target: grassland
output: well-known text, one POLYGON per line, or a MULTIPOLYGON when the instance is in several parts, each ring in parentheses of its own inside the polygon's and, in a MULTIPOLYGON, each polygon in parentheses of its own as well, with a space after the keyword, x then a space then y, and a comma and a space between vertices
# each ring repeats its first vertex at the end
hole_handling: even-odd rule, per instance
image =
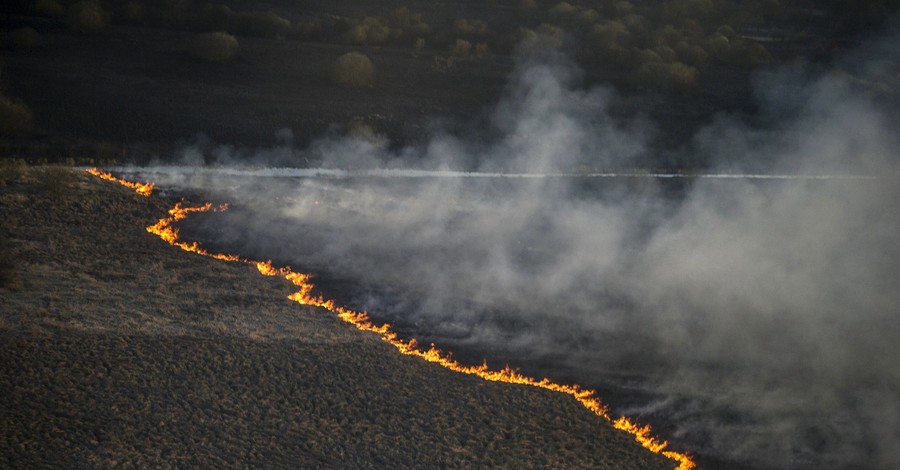
POLYGON ((230 264, 180 252, 144 231, 173 202, 164 198, 144 198, 115 185, 63 168, 28 168, 4 173, 0 186, 0 217, 4 222, 3 252, 12 276, 0 291, 0 431, 0 466, 8 468, 232 466, 366 468, 390 465, 408 468, 672 468, 670 461, 650 453, 566 396, 527 387, 485 382, 401 355, 372 335, 361 333, 324 312, 287 301, 288 287, 283 280, 259 276, 251 266, 230 264))

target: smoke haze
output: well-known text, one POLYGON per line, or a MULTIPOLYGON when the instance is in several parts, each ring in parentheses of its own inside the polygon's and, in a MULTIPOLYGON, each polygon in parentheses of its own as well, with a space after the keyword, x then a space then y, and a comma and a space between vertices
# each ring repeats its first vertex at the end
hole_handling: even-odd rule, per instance
POLYGON ((882 106, 868 83, 898 64, 891 55, 853 75, 833 72, 812 74, 802 67, 775 71, 759 77, 757 98, 767 126, 749 126, 736 116, 719 116, 684 149, 718 163, 711 171, 830 176, 818 179, 606 177, 562 174, 578 168, 626 168, 646 155, 653 126, 644 119, 616 120, 606 112, 616 93, 606 87, 584 89, 577 68, 563 56, 543 50, 523 56, 501 103, 492 116, 488 140, 437 133, 425 146, 396 150, 373 134, 323 138, 308 149, 296 150, 286 134, 275 148, 249 153, 203 141, 184 151, 185 163, 218 162, 218 171, 172 168, 130 170, 164 186, 208 190, 234 204, 230 212, 202 218, 185 228, 187 235, 248 257, 276 260, 319 275, 323 289, 380 320, 397 323, 401 330, 437 343, 550 365, 586 384, 640 391, 641 398, 613 403, 613 411, 654 423, 663 419, 668 437, 687 448, 719 460, 757 467, 793 468, 844 467, 894 468, 900 464, 900 318, 900 217, 895 109, 882 106), (321 170, 246 170, 232 166, 237 162, 275 166, 307 158, 321 170))

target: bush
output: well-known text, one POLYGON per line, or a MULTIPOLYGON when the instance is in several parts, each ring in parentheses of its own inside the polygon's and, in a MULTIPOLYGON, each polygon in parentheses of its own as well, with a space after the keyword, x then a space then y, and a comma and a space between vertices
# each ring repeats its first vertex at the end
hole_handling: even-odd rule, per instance
POLYGON ((709 56, 705 50, 701 47, 696 45, 691 45, 684 41, 680 41, 675 47, 675 51, 678 55, 680 61, 692 66, 700 66, 704 64, 708 61, 709 56))
POLYGON ((665 63, 665 62, 654 61, 652 62, 644 62, 632 73, 632 80, 636 85, 656 89, 674 91, 683 91, 691 89, 696 85, 697 73, 697 69, 689 66, 680 62, 665 63))
POLYGON ((270 38, 283 37, 291 30, 291 25, 290 21, 270 11, 265 12, 246 12, 238 13, 232 16, 229 21, 229 30, 237 34, 243 34, 254 36, 270 38))
POLYGON ((457 19, 454 23, 454 32, 457 36, 467 38, 478 38, 486 36, 489 32, 487 24, 484 21, 478 20, 457 19))
POLYGON ((461 39, 456 39, 455 43, 450 47, 450 54, 455 57, 462 58, 468 57, 468 56, 472 48, 471 42, 461 39))
POLYGON ((310 19, 294 23, 292 35, 295 38, 302 40, 311 40, 321 35, 323 30, 321 21, 317 19, 310 19))
POLYGON ((5 137, 24 137, 29 135, 32 131, 34 126, 33 121, 33 115, 29 108, 23 102, 0 95, 0 136, 5 137))
POLYGON ((235 37, 227 33, 221 32, 199 34, 192 44, 191 51, 194 56, 211 62, 225 62, 233 58, 238 53, 239 45, 235 37))
POLYGON ((393 11, 389 19, 390 26, 399 30, 404 37, 426 37, 430 34, 431 30, 430 26, 423 21, 421 14, 413 13, 406 7, 402 7, 393 11))
POLYGON ((27 174, 27 165, 25 161, 21 159, 0 158, 0 186, 5 185, 20 179, 27 174))
MULTIPOLYGON (((349 19, 345 31, 341 37, 344 42, 357 45, 372 44, 381 44, 387 41, 391 37, 393 32, 391 28, 381 22, 380 18, 372 17, 368 17, 361 19, 349 19)), ((396 30, 396 35, 400 34, 400 30, 396 30)))
POLYGON ((740 42, 737 46, 732 48, 730 60, 736 65, 752 69, 769 63, 771 59, 771 55, 763 45, 758 43, 752 43, 740 42))
POLYGON ((364 54, 357 52, 351 52, 343 55, 338 58, 333 66, 332 75, 333 80, 337 83, 350 86, 374 86, 376 68, 372 61, 364 54))
POLYGON ((489 50, 489 48, 488 44, 484 43, 478 43, 475 47, 475 56, 478 58, 482 58, 488 54, 489 50))
POLYGON ((727 58, 730 52, 731 42, 727 37, 722 34, 717 32, 708 37, 705 44, 705 49, 716 58, 720 60, 728 59, 727 58))

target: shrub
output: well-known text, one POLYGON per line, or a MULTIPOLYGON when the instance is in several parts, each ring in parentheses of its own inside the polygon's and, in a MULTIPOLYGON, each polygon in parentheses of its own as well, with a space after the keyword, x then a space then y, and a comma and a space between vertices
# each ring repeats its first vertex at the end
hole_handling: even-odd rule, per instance
POLYGON ((484 43, 478 43, 475 47, 475 56, 479 58, 482 58, 487 55, 489 51, 489 47, 488 44, 484 43))
POLYGON ((27 165, 25 161, 21 159, 2 158, 0 161, 0 186, 8 184, 21 178, 27 174, 27 165))
POLYGON ((268 38, 284 37, 290 31, 291 27, 290 21, 270 11, 265 12, 246 12, 238 13, 230 18, 229 26, 229 30, 235 33, 268 38))
POLYGON ((462 37, 471 38, 482 37, 488 34, 488 26, 484 21, 476 20, 459 19, 454 22, 454 32, 457 36, 462 37))
POLYGON ((653 50, 663 61, 670 62, 675 62, 678 58, 677 53, 673 49, 669 47, 664 45, 654 47, 653 50))
POLYGON ((382 23, 380 19, 375 17, 368 17, 361 19, 349 19, 345 31, 341 37, 344 42, 351 44, 361 45, 366 44, 381 44, 388 40, 392 35, 392 29, 382 23))
POLYGON ((67 23, 71 29, 81 32, 95 32, 103 29, 109 24, 109 16, 98 1, 90 0, 85 0, 72 4, 69 8, 67 14, 67 23))
POLYGON ((683 91, 693 88, 696 84, 697 73, 697 69, 689 66, 680 62, 674 62, 668 63, 656 61, 642 63, 632 74, 632 79, 635 84, 639 86, 664 90, 683 91))
POLYGON ((294 23, 293 30, 293 36, 302 40, 310 40, 322 34, 322 22, 317 19, 310 19, 294 23))
POLYGON ((239 47, 237 39, 233 36, 227 33, 221 32, 215 32, 201 34, 196 37, 191 47, 191 51, 194 56, 211 62, 225 62, 231 59, 237 54, 239 47))
POLYGON ((332 71, 332 79, 337 83, 345 85, 358 87, 374 85, 376 70, 374 63, 364 54, 357 52, 350 52, 339 57, 335 62, 332 71))
POLYGON ((455 57, 462 58, 468 57, 472 47, 471 43, 469 41, 461 39, 456 39, 455 43, 450 46, 450 54, 455 57))
POLYGON ((707 38, 705 45, 705 49, 716 58, 721 60, 726 59, 729 54, 731 46, 731 43, 727 37, 720 33, 715 33, 707 38))
POLYGON ((409 37, 425 37, 429 35, 431 31, 430 26, 423 21, 421 14, 411 13, 409 9, 404 6, 393 11, 390 17, 389 22, 390 26, 399 30, 402 35, 409 37))
POLYGON ((737 46, 732 48, 731 55, 731 62, 737 65, 748 68, 755 68, 759 66, 767 64, 771 60, 771 56, 767 49, 762 45, 758 43, 752 43, 740 42, 737 46))
POLYGON ((567 2, 564 1, 559 3, 554 6, 548 11, 552 18, 558 20, 573 14, 577 11, 575 6, 567 2))
POLYGON ((64 16, 66 11, 63 5, 58 0, 37 0, 35 3, 35 13, 41 16, 56 18, 60 18, 64 16))
POLYGON ((705 64, 708 60, 709 56, 705 50, 701 47, 696 45, 690 45, 685 41, 681 41, 675 46, 675 50, 681 62, 685 63, 692 66, 699 66, 705 64))
POLYGON ((0 136, 5 137, 24 137, 30 134, 33 129, 33 115, 29 108, 23 102, 0 95, 0 136))
POLYGON ((609 51, 616 50, 631 44, 630 34, 624 24, 619 21, 609 21, 607 22, 594 25, 589 35, 589 40, 602 55, 609 51))

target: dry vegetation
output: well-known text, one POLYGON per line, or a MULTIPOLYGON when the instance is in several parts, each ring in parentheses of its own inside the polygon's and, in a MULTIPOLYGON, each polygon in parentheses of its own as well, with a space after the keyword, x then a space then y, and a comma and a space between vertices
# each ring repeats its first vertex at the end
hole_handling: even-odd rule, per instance
POLYGON ((373 86, 375 81, 376 68, 373 62, 364 54, 357 52, 350 52, 338 57, 334 63, 332 73, 332 79, 339 84, 358 87, 373 86))
POLYGON ((207 61, 214 62, 225 62, 232 59, 238 53, 239 47, 237 39, 233 36, 227 33, 221 32, 199 34, 194 40, 191 46, 191 52, 194 56, 207 61))
POLYGON ((0 239, 5 261, 12 254, 18 286, 0 288, 0 430, 0 468, 39 468, 129 466, 150 467, 338 467, 469 468, 473 467, 634 468, 671 468, 671 462, 649 453, 565 396, 525 387, 485 382, 401 355, 372 335, 363 334, 323 312, 288 302, 284 280, 259 276, 251 266, 221 262, 181 252, 143 231, 172 201, 155 197, 148 200, 112 183, 105 183, 69 169, 25 168, 16 163, 2 173, 0 212, 7 238, 0 239))

